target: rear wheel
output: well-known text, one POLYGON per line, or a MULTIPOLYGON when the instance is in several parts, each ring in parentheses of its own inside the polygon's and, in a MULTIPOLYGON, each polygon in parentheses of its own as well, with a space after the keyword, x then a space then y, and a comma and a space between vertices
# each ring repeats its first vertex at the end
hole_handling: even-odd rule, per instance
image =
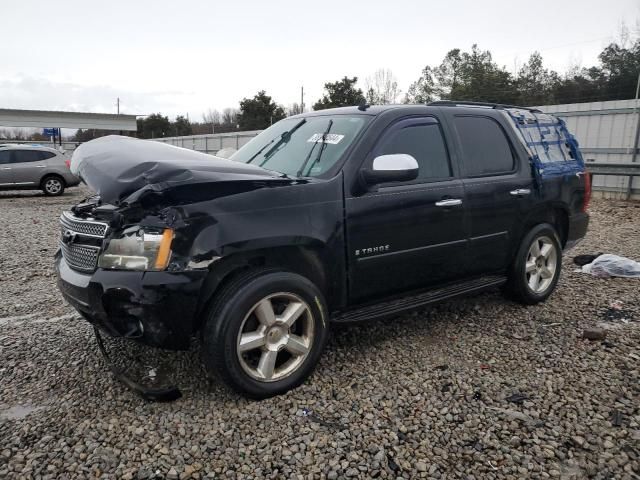
POLYGON ((41 187, 45 195, 52 196, 58 196, 63 194, 65 187, 64 181, 60 177, 56 176, 49 176, 42 179, 41 187))
POLYGON ((508 291, 519 301, 526 304, 534 304, 546 300, 554 290, 560 275, 562 259, 562 251, 557 232, 551 224, 541 224, 534 227, 523 239, 509 274, 509 280, 507 286, 508 291))
POLYGON ((254 398, 265 398, 283 393, 301 384, 313 370, 320 356, 328 335, 327 315, 323 297, 315 285, 304 277, 289 272, 263 271, 245 273, 228 285, 211 308, 203 332, 203 358, 208 371, 220 377, 231 387, 247 396, 254 398))

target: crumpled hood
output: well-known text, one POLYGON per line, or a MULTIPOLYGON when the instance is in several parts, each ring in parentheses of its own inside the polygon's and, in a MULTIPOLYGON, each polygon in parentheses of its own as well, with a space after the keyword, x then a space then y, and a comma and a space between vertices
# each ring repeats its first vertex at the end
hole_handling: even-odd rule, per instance
POLYGON ((71 161, 71 172, 78 176, 101 197, 102 202, 117 205, 123 203, 131 203, 147 191, 160 192, 185 185, 234 181, 248 181, 283 180, 282 174, 258 167, 154 141, 141 140, 129 137, 112 135, 99 138, 82 144, 74 151, 71 161))

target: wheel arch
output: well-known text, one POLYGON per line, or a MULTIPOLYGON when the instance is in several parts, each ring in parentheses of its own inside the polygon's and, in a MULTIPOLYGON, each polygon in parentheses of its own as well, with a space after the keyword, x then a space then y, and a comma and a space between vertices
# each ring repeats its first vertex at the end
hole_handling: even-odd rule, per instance
POLYGON ((569 210, 564 204, 556 204, 539 206, 528 214, 525 218, 522 224, 522 229, 519 233, 514 252, 517 248, 524 237, 532 228, 541 223, 550 223, 557 231, 562 249, 566 244, 568 236, 569 216, 569 210))
POLYGON ((65 179, 60 173, 54 172, 48 172, 44 174, 43 174, 41 178, 39 183, 39 187, 42 188, 44 187, 44 183, 47 178, 54 177, 58 178, 62 183, 63 187, 67 188, 67 183, 65 179))
POLYGON ((323 294, 328 305, 331 305, 334 294, 329 275, 329 271, 326 259, 326 247, 319 245, 284 245, 280 246, 258 249, 232 254, 212 263, 209 269, 209 273, 203 283, 194 326, 196 330, 200 329, 204 317, 203 313, 213 301, 217 294, 223 287, 248 270, 262 268, 271 268, 283 270, 298 274, 312 281, 323 294))

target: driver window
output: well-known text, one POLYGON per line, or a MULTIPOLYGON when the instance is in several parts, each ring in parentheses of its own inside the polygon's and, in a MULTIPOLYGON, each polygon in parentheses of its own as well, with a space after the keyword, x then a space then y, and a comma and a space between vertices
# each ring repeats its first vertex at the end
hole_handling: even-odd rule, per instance
POLYGON ((440 180, 452 177, 451 169, 447 149, 439 125, 432 120, 428 123, 421 123, 414 120, 401 122, 390 132, 384 138, 380 146, 376 151, 376 156, 391 154, 410 154, 417 160, 419 167, 418 178, 412 182, 420 182, 440 180))

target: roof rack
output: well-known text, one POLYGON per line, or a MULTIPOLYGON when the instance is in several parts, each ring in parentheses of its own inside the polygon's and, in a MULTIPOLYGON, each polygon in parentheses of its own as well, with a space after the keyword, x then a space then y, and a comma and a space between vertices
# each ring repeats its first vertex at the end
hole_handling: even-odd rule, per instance
POLYGON ((457 105, 470 106, 485 107, 489 108, 498 109, 515 108, 527 110, 533 113, 543 113, 541 110, 533 108, 519 106, 506 104, 493 103, 483 102, 465 101, 443 100, 429 102, 427 105, 432 106, 459 106, 457 105))

